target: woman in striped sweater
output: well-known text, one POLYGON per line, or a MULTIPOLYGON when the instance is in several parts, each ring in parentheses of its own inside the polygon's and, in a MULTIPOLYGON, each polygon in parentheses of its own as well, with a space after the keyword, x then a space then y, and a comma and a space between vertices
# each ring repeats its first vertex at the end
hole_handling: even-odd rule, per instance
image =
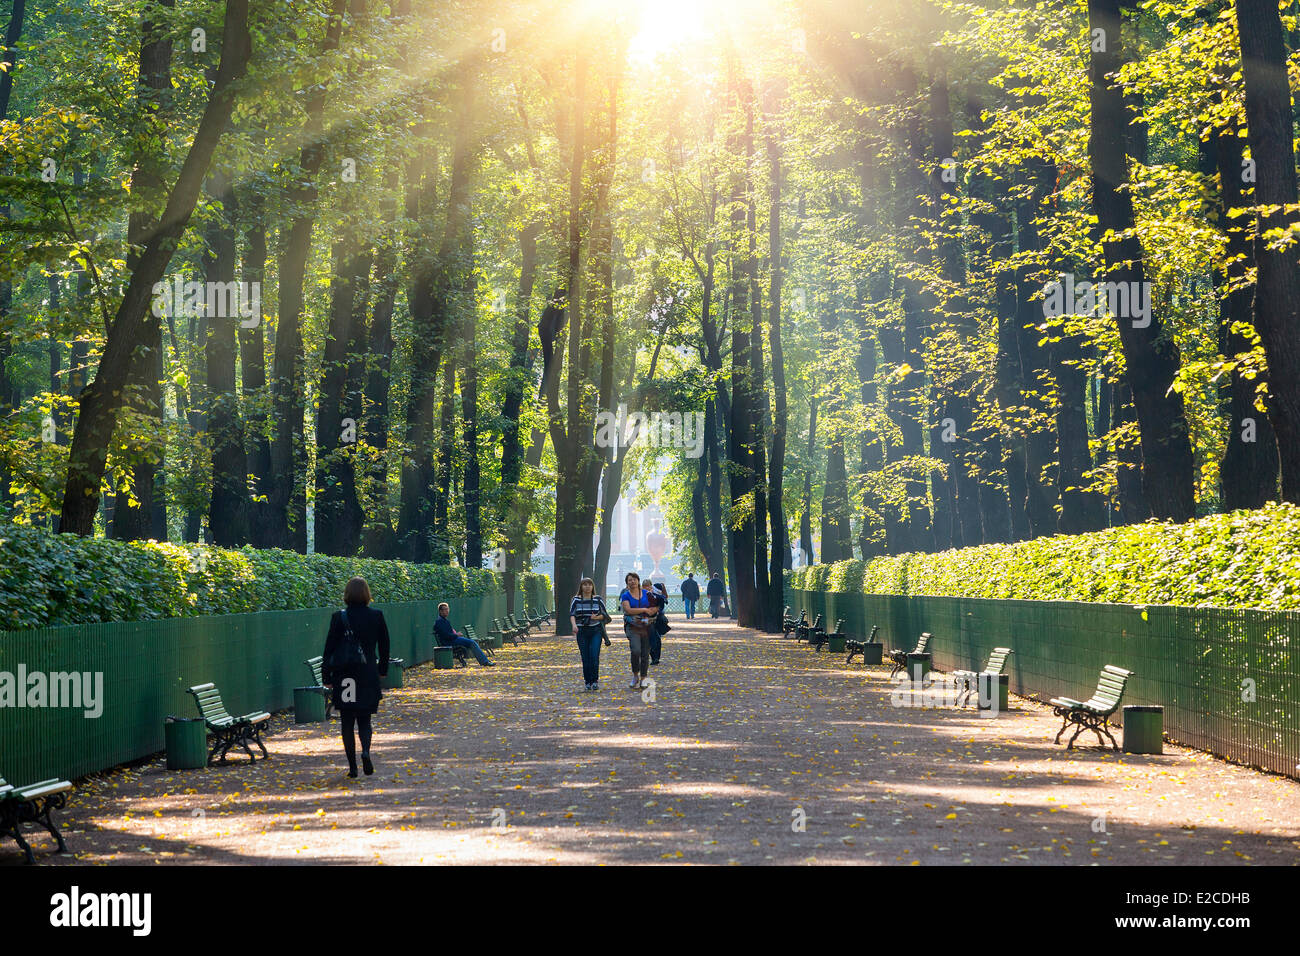
POLYGON ((596 596, 593 579, 584 577, 579 584, 578 593, 571 601, 569 613, 575 624, 578 645, 581 657, 586 692, 598 692, 598 676, 600 647, 604 636, 603 624, 611 619, 601 598, 596 596))

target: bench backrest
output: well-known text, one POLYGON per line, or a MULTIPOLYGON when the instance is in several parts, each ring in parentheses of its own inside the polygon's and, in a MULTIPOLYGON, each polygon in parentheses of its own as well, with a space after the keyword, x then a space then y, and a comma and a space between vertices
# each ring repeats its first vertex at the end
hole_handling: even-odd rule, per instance
POLYGON ((835 627, 833 633, 838 635, 843 633, 843 627, 845 623, 845 619, 837 619, 835 627))
POLYGON ((465 624, 464 627, 466 635, 473 640, 478 641, 478 635, 473 625, 469 624, 465 624))
POLYGON ((931 638, 930 632, 923 632, 919 638, 913 653, 917 654, 926 653, 928 649, 928 645, 931 638))
POLYGON ((228 723, 234 719, 226 710, 219 691, 213 683, 208 683, 188 688, 189 692, 194 696, 201 715, 207 723, 228 723))
POLYGON ((1008 656, 1013 653, 1012 649, 1004 647, 995 647, 988 660, 984 672, 1001 674, 1004 667, 1008 656))
POLYGON ((822 622, 823 616, 822 614, 818 614, 809 629, 815 630, 819 628, 822 622))
POLYGON ((866 641, 869 643, 876 643, 876 636, 880 628, 878 625, 873 625, 869 636, 866 641))
POLYGON ((1106 665, 1101 672, 1097 688, 1092 698, 1086 703, 1089 707, 1108 714, 1113 712, 1117 709, 1126 687, 1127 681, 1133 672, 1110 665, 1106 665))
POLYGON ((322 655, 307 659, 304 663, 310 668, 313 679, 318 687, 323 683, 323 676, 322 671, 323 659, 322 655))

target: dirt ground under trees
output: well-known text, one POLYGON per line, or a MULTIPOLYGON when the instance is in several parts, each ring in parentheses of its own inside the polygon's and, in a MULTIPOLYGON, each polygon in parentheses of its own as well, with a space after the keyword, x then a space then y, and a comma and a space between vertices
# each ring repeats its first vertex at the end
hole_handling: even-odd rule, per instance
MULTIPOLYGON (((294 726, 291 714, 276 714, 266 739, 270 760, 169 773, 161 757, 81 781, 62 819, 71 854, 52 855, 53 841, 31 835, 42 864, 549 863, 824 864, 1300 864, 1300 783, 1171 746, 1163 756, 1132 756, 1091 746, 1069 752, 1051 742, 1059 724, 1044 706, 1013 698, 1010 711, 990 720, 970 709, 894 707, 887 671, 723 623, 675 616, 651 695, 629 690, 627 648, 621 636, 603 651, 601 691, 585 695, 574 640, 540 635, 497 652, 498 667, 436 670, 430 664, 407 672, 405 688, 388 692, 375 719, 374 776, 347 779, 337 722, 294 726)), ((10 841, 0 848, 0 865, 22 865, 10 841)), ((256 709, 258 701, 230 701, 233 713, 256 709)))

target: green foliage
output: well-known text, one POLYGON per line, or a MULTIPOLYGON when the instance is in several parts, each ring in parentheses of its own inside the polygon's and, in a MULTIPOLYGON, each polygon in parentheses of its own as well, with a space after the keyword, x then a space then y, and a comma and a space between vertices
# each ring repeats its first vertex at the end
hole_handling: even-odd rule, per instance
MULTIPOLYGON (((75 537, 13 526, 0 537, 0 629, 13 630, 46 626, 338 606, 346 581, 355 574, 367 578, 375 602, 387 603, 452 598, 502 591, 501 577, 491 571, 370 559, 351 559, 278 550, 239 549, 75 537)), ((542 575, 522 574, 517 581, 532 605, 549 602, 549 581, 542 575)))
POLYGON ((790 572, 789 583, 795 589, 1003 599, 1048 600, 1236 608, 1300 609, 1300 558, 1293 546, 1300 532, 1300 506, 1273 503, 1263 509, 1215 515, 1179 525, 1155 522, 1118 527, 1095 533, 1049 537, 1009 544, 994 544, 930 554, 910 554, 803 568, 790 572))

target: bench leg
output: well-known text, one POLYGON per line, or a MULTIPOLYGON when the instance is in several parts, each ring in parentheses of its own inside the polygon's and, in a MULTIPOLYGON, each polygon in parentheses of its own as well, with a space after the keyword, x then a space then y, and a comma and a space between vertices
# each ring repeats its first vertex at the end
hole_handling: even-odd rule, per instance
POLYGON ((30 846, 22 835, 20 824, 16 823, 9 834, 13 837, 15 841, 24 854, 26 865, 32 865, 36 863, 35 856, 30 846))
POLYGON ((1087 723, 1082 720, 1076 720, 1077 728, 1067 744, 1067 750, 1072 749, 1076 740, 1085 730, 1089 729, 1087 723))
POLYGON ((1113 736, 1108 729, 1108 720, 1104 718, 1093 728, 1097 734, 1100 743, 1104 748, 1105 742, 1102 738, 1103 734, 1109 739, 1112 749, 1118 750, 1119 749, 1113 736))
POLYGON ((269 758, 269 755, 260 736, 262 729, 261 725, 253 729, 251 736, 251 738, 261 751, 264 759, 269 758))
POLYGON ((63 853, 67 852, 66 844, 51 816, 53 810, 63 808, 66 804, 66 794, 57 794, 44 800, 39 812, 35 816, 35 822, 39 822, 51 835, 55 840, 58 847, 58 852, 63 853))
POLYGON ((1065 731, 1070 721, 1069 714, 1058 711, 1058 715, 1063 717, 1063 722, 1053 742, 1059 745, 1061 736, 1065 731))

